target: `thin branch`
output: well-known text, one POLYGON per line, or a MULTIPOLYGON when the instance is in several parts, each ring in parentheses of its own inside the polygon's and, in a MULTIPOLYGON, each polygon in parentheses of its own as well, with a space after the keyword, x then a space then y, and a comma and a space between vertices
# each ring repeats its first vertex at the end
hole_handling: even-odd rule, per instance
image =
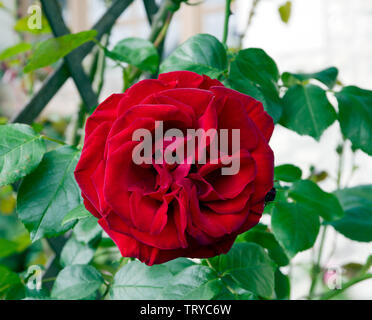
POLYGON ((231 0, 226 0, 225 11, 224 27, 223 32, 223 36, 222 43, 225 44, 226 44, 228 36, 229 20, 230 16, 232 12, 231 11, 231 0))

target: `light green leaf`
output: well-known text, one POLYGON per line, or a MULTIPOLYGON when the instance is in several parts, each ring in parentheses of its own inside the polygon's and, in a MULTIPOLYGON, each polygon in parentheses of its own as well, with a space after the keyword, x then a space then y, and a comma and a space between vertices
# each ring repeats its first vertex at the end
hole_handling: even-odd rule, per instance
POLYGON ((39 43, 36 47, 27 65, 25 66, 24 71, 26 73, 34 70, 40 68, 50 65, 56 62, 83 44, 90 41, 94 39, 97 34, 97 30, 90 30, 72 34, 65 35, 57 38, 51 38, 39 43))
POLYGON ((310 210, 314 211, 314 214, 318 214, 324 219, 328 221, 336 220, 341 218, 344 216, 344 212, 336 196, 330 193, 324 192, 318 185, 313 182, 309 180, 302 180, 294 183, 290 189, 288 193, 289 197, 302 205, 307 207, 310 210))
POLYGON ((162 291, 159 299, 180 300, 211 300, 222 290, 222 283, 216 272, 208 267, 200 265, 195 265, 186 268, 177 274, 162 291))
POLYGON ((363 89, 353 86, 343 87, 341 91, 336 93, 335 95, 338 101, 339 113, 338 117, 343 135, 352 142, 353 149, 360 149, 372 156, 372 91, 363 89))
POLYGON ((278 10, 280 15, 281 20, 285 23, 288 23, 291 15, 292 2, 291 1, 287 1, 286 3, 280 6, 278 10))
POLYGON ((74 177, 73 173, 80 155, 80 151, 68 146, 64 146, 52 151, 46 153, 42 161, 36 170, 25 178, 20 187, 18 195, 17 208, 18 215, 29 231, 33 242, 43 237, 49 237, 56 236, 63 233, 73 226, 72 221, 62 226, 62 222, 66 214, 74 208, 80 203, 80 191, 74 177))
POLYGON ((0 53, 0 61, 8 59, 13 57, 21 53, 31 50, 32 46, 30 43, 21 42, 11 47, 7 48, 0 53))
POLYGON ((206 34, 197 34, 189 39, 172 52, 169 57, 164 60, 160 66, 160 73, 182 70, 186 70, 207 75, 213 78, 216 78, 227 69, 227 60, 226 51, 222 43, 212 35, 206 34))
POLYGON ((326 92, 321 88, 312 84, 308 84, 306 85, 297 85, 290 87, 283 98, 283 114, 280 123, 284 126, 296 132, 301 135, 310 135, 318 141, 324 130, 328 128, 336 119, 336 113, 332 106, 327 99, 326 92))
POLYGON ((297 203, 291 203, 277 202, 272 215, 272 220, 271 220, 273 232, 276 238, 281 244, 291 257, 299 252, 311 248, 314 244, 319 232, 320 225, 319 216, 305 207, 297 203))
POLYGON ((79 264, 87 264, 93 259, 94 253, 94 249, 89 246, 78 241, 72 236, 67 242, 63 248, 61 255, 60 262, 62 266, 65 266, 79 264))
POLYGON ((75 220, 80 220, 92 216, 90 212, 86 210, 84 204, 80 204, 75 208, 71 210, 71 211, 67 213, 62 222, 62 225, 75 220))
POLYGON ((147 40, 139 38, 127 38, 118 42, 115 46, 112 51, 106 49, 105 53, 109 58, 120 61, 125 62, 138 68, 144 71, 148 71, 154 74, 157 70, 159 62, 159 56, 157 51, 153 43, 147 40))
POLYGON ((338 69, 334 67, 329 67, 329 68, 313 73, 294 73, 284 72, 282 75, 282 80, 284 85, 288 87, 292 86, 311 79, 315 79, 321 82, 331 89, 334 87, 337 81, 338 69))
POLYGON ((372 241, 372 185, 362 185, 356 187, 337 190, 335 193, 340 201, 345 212, 345 216, 341 219, 330 223, 336 230, 352 240, 366 242, 372 241))
POLYGON ((21 281, 18 275, 14 272, 7 268, 7 267, 0 265, 0 293, 12 287, 13 286, 21 283, 21 281))
POLYGON ((192 260, 185 258, 178 258, 173 260, 172 260, 165 263, 163 265, 167 267, 172 274, 174 275, 178 273, 188 267, 191 266, 195 265, 195 261, 194 263, 192 260))
POLYGON ((274 170, 274 178, 275 180, 279 180, 287 182, 293 182, 301 179, 302 173, 301 169, 291 164, 284 164, 282 165, 276 166, 274 170))
POLYGON ((98 223, 98 220, 94 216, 90 214, 90 216, 86 218, 79 221, 74 228, 74 233, 73 233, 77 240, 86 244, 91 242, 97 239, 102 233, 102 229, 98 223))
POLYGON ((155 265, 150 267, 137 261, 134 261, 127 264, 117 272, 110 290, 110 297, 115 300, 152 300, 157 299, 163 288, 168 285, 173 276, 167 267, 163 265, 155 265))
POLYGON ((23 124, 9 124, 5 125, 0 125, 0 187, 14 182, 20 178, 24 177, 35 169, 42 159, 45 149, 45 144, 40 135, 36 134, 32 128, 23 124))
POLYGON ((55 299, 70 300, 79 300, 84 299, 90 296, 96 292, 103 283, 103 279, 101 274, 93 267, 89 265, 72 265, 64 268, 58 275, 53 286, 51 297, 55 299))
POLYGON ((28 23, 30 16, 26 16, 19 19, 16 23, 14 27, 14 30, 18 32, 24 32, 31 33, 37 35, 51 33, 51 29, 49 25, 48 21, 44 15, 42 15, 41 20, 41 28, 29 28, 28 23))
POLYGON ((230 276, 240 287, 253 293, 266 298, 270 298, 273 294, 274 288, 274 264, 262 247, 254 243, 236 243, 226 255, 221 255, 217 257, 210 259, 211 264, 213 265, 220 274, 230 276))

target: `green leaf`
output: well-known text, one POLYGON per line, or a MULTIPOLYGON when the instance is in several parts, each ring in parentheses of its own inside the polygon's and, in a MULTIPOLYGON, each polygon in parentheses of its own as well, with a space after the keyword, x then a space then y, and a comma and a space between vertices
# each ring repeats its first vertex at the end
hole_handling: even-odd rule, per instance
POLYGON ((18 195, 17 208, 18 215, 29 231, 33 242, 43 237, 49 237, 56 236, 63 233, 73 226, 72 222, 63 225, 61 224, 66 214, 74 208, 80 203, 80 191, 74 177, 73 173, 80 155, 80 151, 68 146, 64 146, 52 151, 46 153, 42 161, 36 170, 25 178, 20 187, 18 195))
POLYGON ((208 267, 200 265, 194 265, 189 267, 188 267, 177 274, 163 290, 159 299, 172 300, 211 300, 222 290, 222 283, 215 271, 208 267))
POLYGON ((232 88, 250 96, 262 102, 265 109, 274 120, 274 122, 277 122, 281 116, 282 112, 281 100, 280 100, 278 87, 279 73, 277 66, 273 59, 269 56, 262 49, 252 48, 241 50, 231 64, 228 82, 232 88))
POLYGON ((67 242, 63 248, 61 255, 60 262, 62 266, 74 265, 79 264, 87 264, 93 259, 94 253, 94 249, 89 246, 78 241, 72 237, 67 242))
POLYGON ((115 46, 112 51, 106 49, 105 54, 111 59, 120 61, 125 62, 138 68, 144 71, 148 71, 152 73, 156 73, 159 63, 159 56, 157 51, 153 43, 147 40, 139 38, 127 38, 118 42, 115 46))
POLYGON ((194 263, 192 260, 185 258, 178 258, 173 260, 172 260, 165 263, 163 265, 167 267, 172 274, 174 275, 178 273, 188 267, 191 266, 195 265, 195 261, 194 263))
POLYGON ((284 164, 282 165, 276 166, 274 170, 274 178, 275 180, 279 180, 287 182, 293 182, 301 179, 302 173, 301 169, 291 164, 284 164))
POLYGON ((291 11, 292 5, 291 1, 287 1, 286 3, 280 6, 278 10, 280 15, 281 20, 285 23, 288 23, 289 20, 291 15, 291 11))
POLYGON ((45 149, 45 144, 40 135, 36 134, 32 128, 23 124, 8 124, 6 125, 0 125, 0 186, 10 184, 32 172, 35 169, 42 159, 45 149))
POLYGON ((217 257, 210 259, 211 264, 215 267, 218 272, 223 275, 229 275, 240 287, 253 293, 266 298, 270 298, 273 294, 274 288, 274 264, 262 247, 254 243, 236 243, 226 255, 221 255, 217 257))
POLYGON ((74 34, 70 34, 66 35, 56 38, 51 38, 39 43, 36 47, 27 65, 25 66, 24 71, 26 73, 34 70, 40 68, 50 65, 56 62, 83 44, 94 39, 97 34, 97 30, 88 30, 90 31, 85 31, 74 34))
POLYGON ((103 283, 103 279, 101 274, 93 267, 89 265, 72 265, 64 268, 58 275, 56 279, 51 293, 51 297, 55 299, 72 300, 80 300, 88 297, 95 293, 103 283))
POLYGON ((308 84, 306 85, 297 85, 290 87, 283 98, 283 114, 280 123, 284 126, 296 132, 301 135, 310 135, 318 141, 324 130, 328 128, 336 119, 336 113, 334 109, 327 99, 326 92, 321 88, 312 84, 308 84))
POLYGON ((163 265, 155 265, 150 267, 138 261, 134 261, 127 264, 117 272, 110 290, 110 297, 115 300, 153 300, 158 298, 164 287, 166 287, 173 276, 167 267, 163 265))
POLYGON ((91 215, 90 216, 84 219, 79 221, 74 228, 74 233, 73 233, 77 240, 86 244, 91 242, 95 240, 99 237, 100 237, 102 233, 102 229, 98 223, 98 219, 91 215))
POLYGON ((275 291, 276 299, 281 300, 288 300, 290 297, 290 281, 288 276, 283 274, 278 267, 275 272, 275 291))
POLYGON ((344 216, 344 211, 341 206, 336 196, 330 193, 324 192, 318 185, 313 182, 309 180, 302 180, 294 183, 290 189, 288 193, 289 197, 304 206, 313 211, 327 221, 331 221, 339 219, 344 216))
POLYGON ((80 204, 75 208, 68 212, 62 221, 62 225, 75 220, 80 220, 92 216, 90 212, 86 210, 84 204, 80 204))
POLYGON ((360 186, 338 190, 335 193, 340 201, 346 215, 341 219, 330 223, 336 230, 352 240, 366 242, 372 241, 372 185, 364 185, 360 186))
POLYGON ((30 43, 21 42, 4 50, 0 53, 0 61, 8 59, 13 57, 21 53, 31 50, 32 46, 30 43))
POLYGON ((353 149, 360 149, 372 156, 372 91, 366 90, 353 86, 343 87, 341 91, 335 94, 338 101, 339 114, 338 116, 342 132, 345 138, 348 138, 352 143, 353 149))
POLYGON ((321 82, 331 89, 334 87, 337 81, 338 69, 334 67, 329 67, 329 68, 313 73, 294 73, 284 72, 282 75, 282 81, 285 86, 290 87, 294 85, 311 79, 315 79, 321 82))
POLYGON ((17 252, 18 250, 19 245, 15 242, 5 239, 0 239, 0 258, 3 258, 8 256, 12 254, 17 252))
POLYGON ((311 248, 314 244, 318 234, 320 226, 319 217, 307 208, 297 203, 291 203, 277 202, 272 215, 272 220, 271 220, 273 232, 276 238, 281 244, 291 257, 299 252, 311 248))
POLYGON ((7 268, 7 267, 0 265, 0 293, 12 287, 13 286, 18 284, 22 282, 21 281, 18 275, 14 272, 7 268))
POLYGON ((239 235, 239 239, 243 239, 247 242, 253 242, 267 249, 270 257, 278 266, 284 266, 289 264, 289 259, 287 255, 284 250, 275 238, 273 234, 269 232, 266 226, 259 224, 250 230, 240 236, 239 235))
POLYGON ((26 16, 19 19, 16 23, 14 27, 14 30, 18 32, 24 32, 31 33, 37 35, 51 33, 51 29, 49 25, 48 21, 44 15, 42 15, 41 20, 41 28, 29 28, 28 23, 30 16, 26 16))
POLYGON ((211 35, 207 34, 197 34, 189 39, 172 52, 160 65, 160 73, 181 70, 186 70, 207 75, 213 78, 217 78, 221 74, 227 69, 227 60, 226 51, 222 43, 218 39, 211 35))

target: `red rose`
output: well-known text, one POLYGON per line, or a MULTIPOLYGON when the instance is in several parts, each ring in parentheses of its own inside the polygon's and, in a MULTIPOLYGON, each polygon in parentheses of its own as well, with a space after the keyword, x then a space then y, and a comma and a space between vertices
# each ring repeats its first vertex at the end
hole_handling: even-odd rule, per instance
POLYGON ((149 265, 165 262, 178 257, 206 258, 225 253, 230 249, 237 235, 251 228, 259 222, 264 206, 265 196, 273 186, 273 153, 268 143, 273 130, 273 121, 264 110, 261 103, 248 96, 224 87, 219 81, 187 71, 160 74, 157 80, 143 80, 134 85, 123 94, 114 94, 104 101, 87 120, 85 142, 80 160, 75 171, 75 177, 81 189, 86 208, 97 218, 100 225, 118 246, 123 256, 137 258, 149 265), (154 132, 155 120, 162 120, 165 128, 178 128, 182 130, 193 128, 240 129, 240 171, 234 175, 221 175, 221 164, 205 164, 151 165, 136 165, 132 159, 132 150, 140 141, 132 141, 132 134, 137 129, 144 128, 154 132))

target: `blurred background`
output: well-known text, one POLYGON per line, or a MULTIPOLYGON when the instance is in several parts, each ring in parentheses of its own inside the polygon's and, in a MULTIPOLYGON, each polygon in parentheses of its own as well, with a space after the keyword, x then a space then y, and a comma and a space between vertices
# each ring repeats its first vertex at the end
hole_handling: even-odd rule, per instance
MULTIPOLYGON (((289 19, 280 15, 279 7, 286 4, 286 0, 234 0, 233 5, 233 14, 230 20, 229 39, 228 44, 232 47, 258 47, 263 49, 277 62, 280 72, 314 72, 333 65, 339 69, 339 79, 344 85, 352 84, 367 89, 372 90, 372 1, 362 0, 292 0, 289 19)), ((337 163, 338 159, 335 149, 342 140, 336 122, 323 135, 319 142, 309 137, 301 136, 278 125, 274 133, 271 144, 276 156, 276 164, 293 163, 300 167, 307 177, 311 167, 318 172, 326 171, 330 178, 321 183, 321 187, 328 191, 334 190, 337 163)), ((164 55, 168 54, 180 43, 197 33, 209 33, 221 39, 223 26, 225 0, 196 0, 189 3, 201 3, 197 5, 183 5, 172 21, 166 41, 164 55)), ((0 62, 0 117, 12 118, 23 107, 30 97, 41 85, 42 81, 52 70, 47 68, 39 72, 38 77, 31 79, 17 71, 16 66, 8 65, 0 62)), ((325 257, 330 256, 326 264, 329 268, 340 268, 346 262, 364 263, 368 255, 372 254, 372 246, 368 243, 356 243, 332 231, 327 234, 325 257)), ((102 0, 61 0, 65 18, 72 32, 87 30, 102 16, 110 2, 102 0)), ((52 122, 58 132, 66 129, 65 125, 76 111, 80 102, 78 92, 70 78, 45 109, 39 119, 52 122)), ((23 40, 31 41, 36 35, 24 35, 14 30, 14 26, 19 17, 27 16, 27 9, 35 1, 27 0, 5 0, 0 3, 0 28, 1 32, 0 51, 23 40)), ((133 36, 146 38, 149 31, 146 15, 142 1, 135 1, 119 19, 113 28, 110 39, 109 48, 121 39, 133 36)), ((354 154, 347 152, 344 164, 344 179, 341 184, 349 186, 372 183, 372 162, 363 152, 358 151, 354 154), (353 166, 360 168, 354 174, 353 166)), ((297 255, 293 263, 299 266, 286 271, 291 272, 293 286, 291 299, 299 299, 304 297, 309 287, 308 271, 310 267, 311 252, 307 251, 297 255)), ((104 76, 104 84, 100 98, 101 102, 112 93, 122 91, 122 72, 109 60, 104 76)), ((347 296, 356 299, 372 299, 372 279, 355 286, 347 291, 347 296)), ((37 35, 38 39, 49 35, 37 35)))

